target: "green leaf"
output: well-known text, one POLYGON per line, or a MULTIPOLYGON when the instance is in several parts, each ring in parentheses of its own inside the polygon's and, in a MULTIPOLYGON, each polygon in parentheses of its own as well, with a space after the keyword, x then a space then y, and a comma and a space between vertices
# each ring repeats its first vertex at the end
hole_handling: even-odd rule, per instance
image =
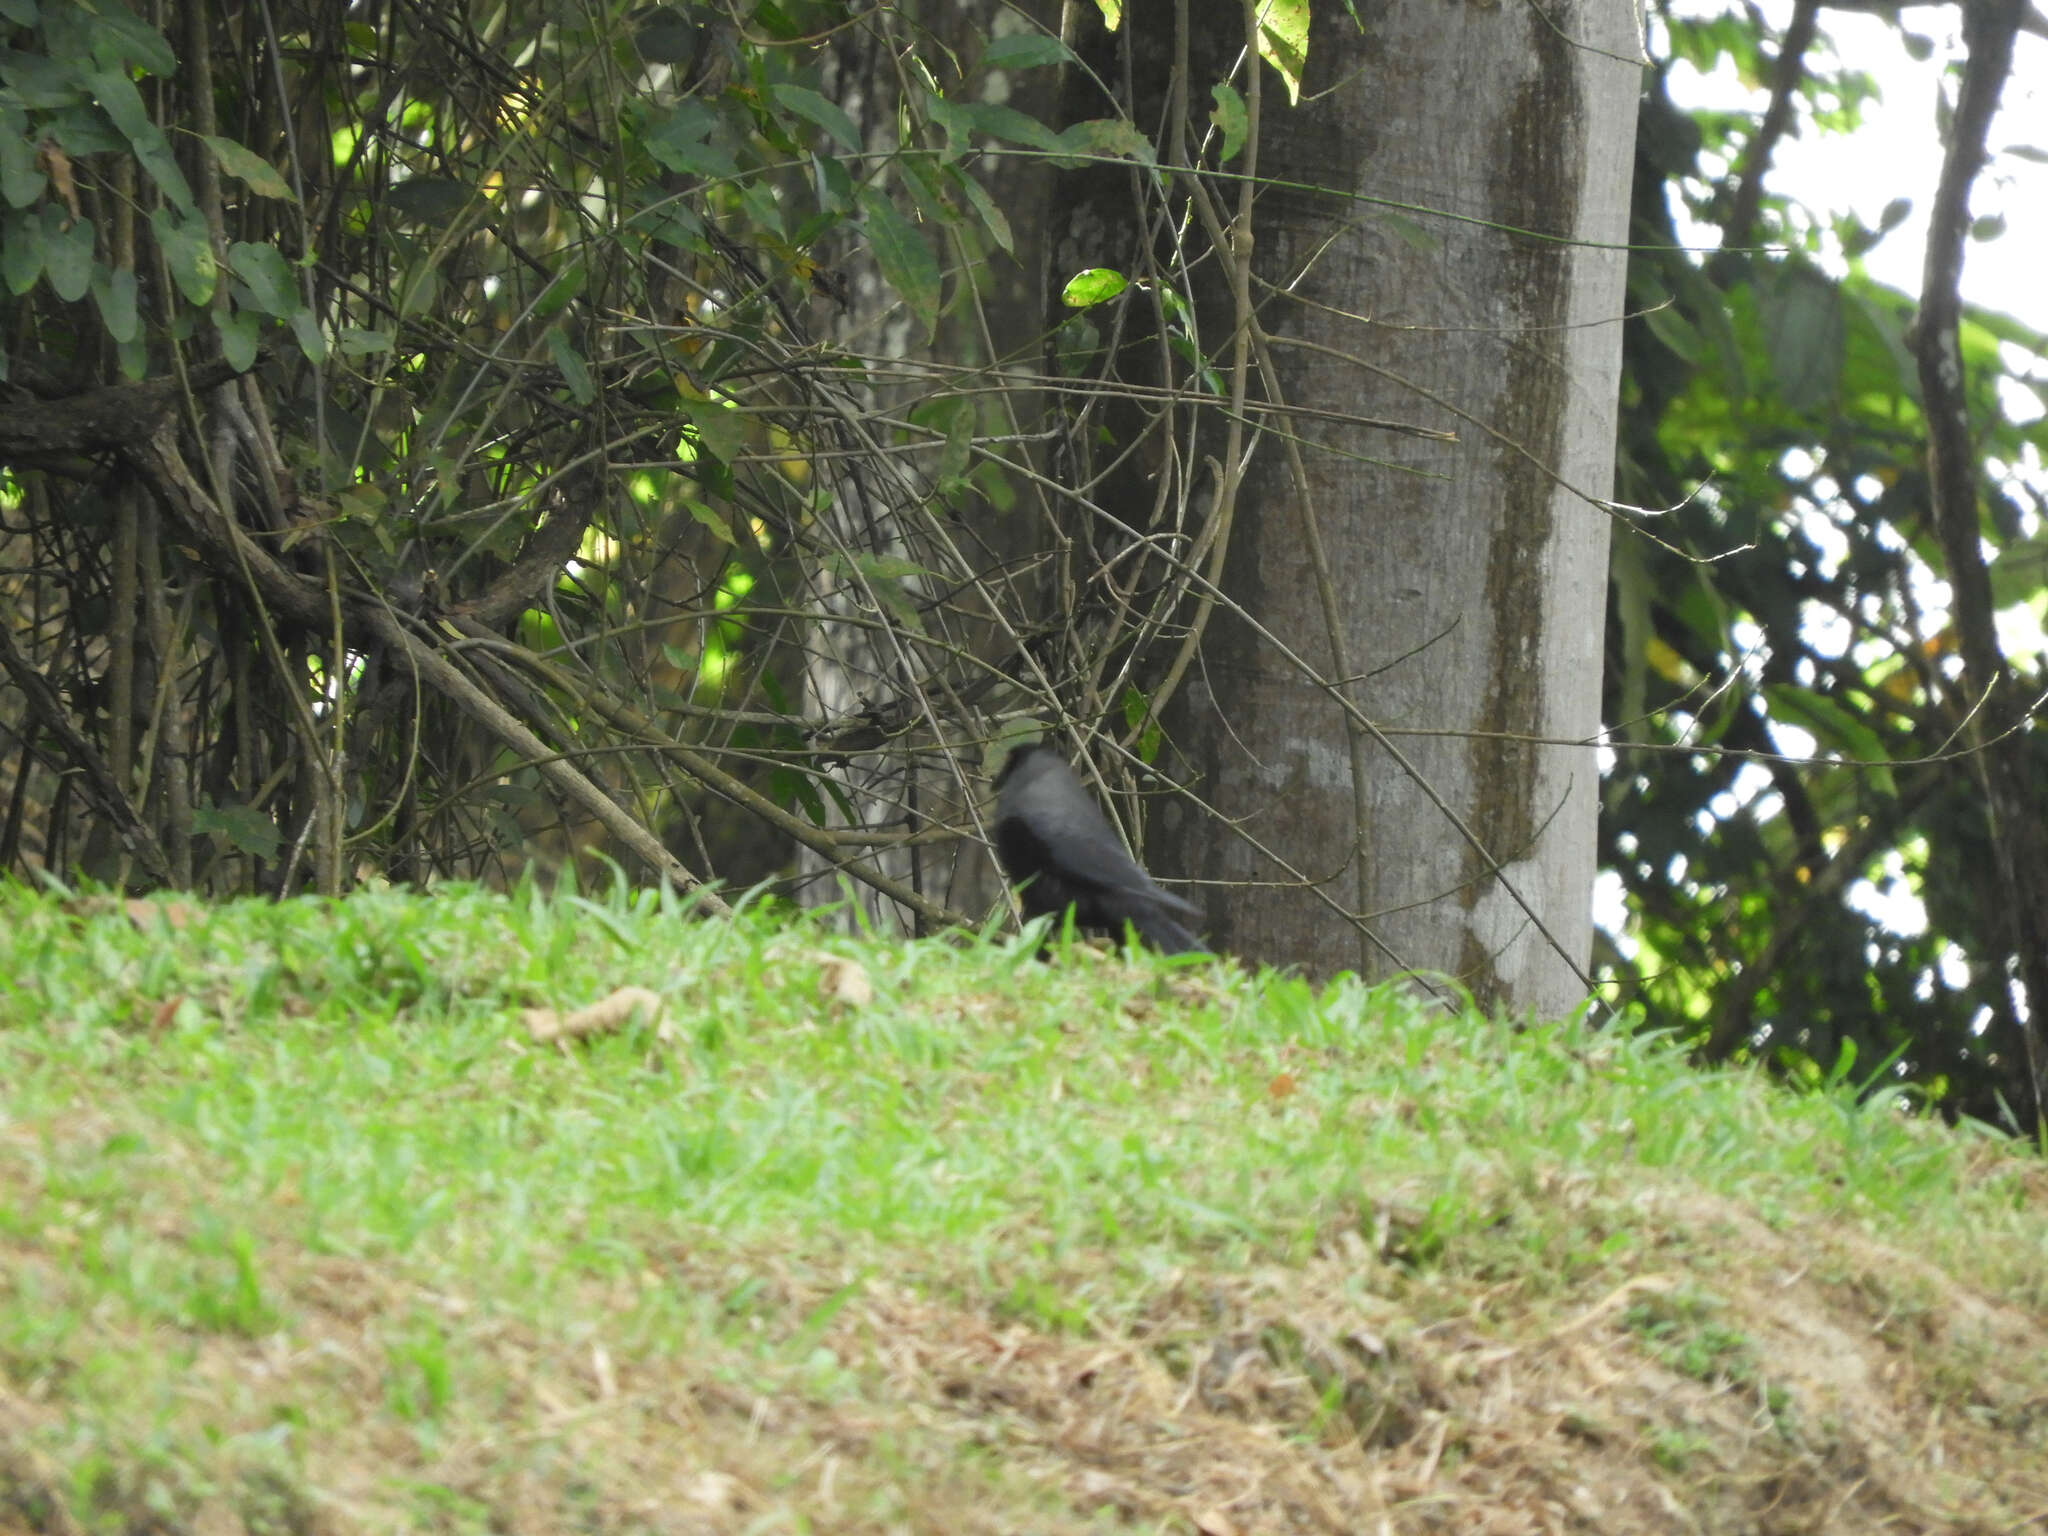
POLYGON ((1067 282, 1061 293, 1062 302, 1071 308, 1081 309, 1113 299, 1123 293, 1129 286, 1129 280, 1120 272, 1107 268, 1089 268, 1077 274, 1067 282))
POLYGON ((772 0, 753 0, 753 19, 755 24, 778 42, 793 43, 811 31, 808 15, 801 21, 791 16, 789 12, 772 0))
POLYGON ((705 142, 712 131, 722 127, 716 115, 699 101, 685 100, 644 136, 643 143, 650 154, 667 169, 678 173, 725 179, 737 175, 738 169, 734 156, 724 145, 705 142))
POLYGON ((367 526, 373 524, 382 516, 389 505, 390 498, 384 490, 373 484, 358 482, 339 491, 336 497, 343 519, 362 523, 367 526))
POLYGON ((219 836, 239 852, 267 861, 275 858, 281 844, 279 830, 269 816, 249 805, 237 804, 218 807, 195 806, 192 814, 193 830, 204 835, 219 836))
POLYGON ((1800 264, 1786 267, 1764 296, 1761 308, 1764 340, 1780 395, 1794 410, 1810 411, 1839 398, 1845 326, 1840 289, 1822 273, 1800 264))
POLYGON ((34 147, 28 138, 25 114, 17 110, 0 108, 0 195, 10 207, 25 207, 37 201, 42 194, 47 178, 38 165, 34 147))
POLYGON ((119 0, 92 6, 92 51, 95 62, 103 69, 121 69, 136 66, 153 75, 166 78, 176 74, 178 65, 175 53, 160 33, 132 14, 119 0))
POLYGON ((768 783, 770 793, 778 803, 787 806, 794 805, 803 810, 813 824, 821 827, 826 824, 826 807, 812 776, 792 768, 778 767, 769 774, 768 783))
POLYGON ((1674 304, 1666 302, 1647 308, 1642 315, 1648 330, 1681 359, 1697 367, 1702 361, 1707 351, 1698 332, 1679 312, 1674 304))
POLYGON ((912 577, 929 578, 935 576, 934 572, 916 562, 903 557, 862 553, 854 557, 855 567, 872 580, 900 581, 912 577))
POLYGON ((1988 568, 1989 581, 1994 604, 2001 609, 2026 602, 2048 586, 2048 534, 2038 534, 2033 537, 2013 541, 2004 545, 1988 568))
POLYGON ((43 251, 44 270, 57 296, 68 303, 81 299, 91 289, 94 265, 95 229, 91 222, 82 218, 70 221, 67 229, 65 211, 55 203, 45 203, 41 209, 44 228, 43 251))
POLYGON ((685 501, 684 506, 693 519, 729 546, 737 547, 737 538, 731 526, 730 519, 701 500, 692 498, 685 501))
POLYGON ((190 187, 161 130, 152 121, 133 81, 123 71, 105 70, 88 74, 84 80, 117 130, 126 138, 134 157, 164 193, 179 209, 190 212, 196 207, 190 187))
POLYGON ((290 314, 289 324, 303 354, 311 363, 317 365, 325 362, 328 351, 326 339, 313 312, 303 307, 290 314))
POLYGON ((336 339, 337 349, 345 356, 361 356, 390 350, 393 344, 393 335, 387 331, 344 326, 338 333, 336 339))
POLYGON ((950 164, 947 168, 950 177, 998 247, 1008 255, 1015 256, 1014 235, 1007 217, 988 191, 965 168, 950 164))
POLYGON ((970 146, 973 138, 978 135, 1054 152, 1061 149, 1061 137, 1034 118, 1015 109, 992 103, 954 102, 929 91, 924 98, 928 114, 947 134, 950 154, 955 156, 970 146))
POLYGON ((439 301, 442 285, 442 281, 436 264, 424 263, 416 270, 407 272, 400 278, 398 294, 400 316, 418 315, 431 312, 439 301))
POLYGON ((770 93, 782 106, 816 125, 849 152, 858 153, 862 147, 860 136, 851 118, 840 106, 812 90, 792 84, 777 84, 770 93))
POLYGON ((724 148, 700 142, 649 139, 647 146, 656 159, 668 169, 677 173, 719 180, 730 179, 738 176, 738 165, 733 155, 724 148))
POLYGON ((1127 729, 1139 732, 1135 744, 1135 751, 1140 760, 1149 766, 1156 761, 1163 739, 1163 732, 1157 720, 1153 718, 1148 696, 1133 685, 1127 685, 1121 703, 1127 729))
POLYGON ((93 154, 128 151, 128 141, 120 135, 97 107, 82 105, 59 111, 47 118, 44 135, 52 139, 69 155, 75 159, 93 154))
POLYGON ((1844 396, 1862 396, 1889 401, 1901 398, 1917 401, 1920 397, 1918 365, 1907 344, 1904 321, 1898 313, 1860 293, 1845 295, 1844 396))
POLYGON ((1059 38, 1048 33, 1027 31, 1013 33, 994 39, 983 52, 980 61, 982 68, 990 70, 1024 69, 1062 63, 1074 59, 1075 55, 1059 38))
POLYGON ((949 162, 957 159, 971 147, 972 127, 963 109, 935 93, 927 92, 925 98, 926 112, 931 121, 944 132, 946 143, 939 157, 949 162))
POLYGON ((1431 231, 1413 217, 1387 209, 1374 209, 1370 215, 1371 219, 1399 239, 1412 251, 1421 254, 1433 254, 1440 250, 1441 243, 1431 231))
POLYGON ((746 423, 741 413, 720 401, 692 399, 684 396, 679 403, 684 414, 694 427, 702 451, 724 464, 731 465, 744 449, 746 441, 746 423))
POLYGON ((10 293, 19 296, 33 288, 41 276, 44 260, 41 218, 31 215, 13 215, 0 222, 0 275, 10 293))
POLYGON ((781 240, 788 237, 780 206, 772 191, 763 182, 750 182, 741 189, 740 202, 757 227, 781 240))
POLYGON ((954 222, 958 214, 942 190, 940 180, 945 166, 935 158, 914 156, 899 159, 894 166, 904 188, 910 195, 916 218, 932 225, 943 225, 954 222))
POLYGON ((1100 352, 1102 343, 1099 329, 1081 311, 1067 317, 1055 331, 1054 362, 1059 373, 1066 377, 1078 377, 1089 369, 1100 352))
POLYGON ((236 241, 227 252, 228 266, 247 287, 257 310, 282 320, 302 306, 291 266, 273 245, 236 241))
POLYGON ((257 195, 287 201, 297 201, 275 168, 253 152, 233 140, 213 135, 202 135, 223 171, 241 180, 257 195))
POLYGON ((1061 137, 1040 121, 1016 109, 997 104, 976 102, 962 105, 961 111, 973 131, 1010 142, 1055 152, 1061 147, 1061 137))
POLYGON ((1210 119, 1222 135, 1222 144, 1218 153, 1218 164, 1227 164, 1237 156, 1247 140, 1249 129, 1248 110, 1240 93, 1226 81, 1212 85, 1212 96, 1216 104, 1210 119))
POLYGON ((0 77, 12 94, 12 105, 33 110, 54 110, 74 106, 85 98, 76 67, 68 61, 59 62, 41 54, 0 49, 0 77))
POLYGON ((939 264, 922 234, 894 207, 885 194, 871 187, 862 187, 860 197, 868 242, 883 276, 930 335, 936 332, 940 304, 942 276, 939 264))
MULTIPOLYGON (((1859 715, 1827 695, 1794 685, 1770 684, 1763 691, 1772 720, 1795 725, 1811 733, 1822 751, 1833 751, 1853 763, 1867 764, 1879 762, 1888 756, 1882 739, 1859 715)), ((1890 768, 1873 767, 1865 769, 1869 782, 1890 797, 1898 793, 1890 768)))
POLYGON ((1290 105, 1298 104, 1308 48, 1310 12, 1309 0, 1259 0, 1259 55, 1280 73, 1288 89, 1290 105))
POLYGON ((932 575, 914 562, 898 557, 863 554, 854 556, 854 563, 877 601, 904 626, 920 634, 926 631, 917 599, 904 585, 905 579, 932 575))
POLYGON ((118 343, 130 342, 139 334, 138 293, 137 279, 131 269, 110 269, 103 266, 94 273, 93 294, 108 333, 118 343))
POLYGON ((854 182, 846 168, 836 157, 814 152, 812 156, 815 191, 819 208, 834 215, 848 212, 852 209, 855 196, 854 182))
POLYGON ((971 401, 963 397, 956 399, 945 428, 945 445, 932 476, 940 483, 965 477, 971 463, 974 444, 975 412, 971 401))
POLYGON ((589 278, 587 263, 576 261, 556 275, 534 304, 532 312, 535 319, 548 319, 563 311, 583 290, 589 278))
POLYGON ((0 0, 0 17, 23 28, 34 26, 39 18, 39 9, 35 0, 0 0))
POLYGON ((722 125, 717 111, 703 99, 693 96, 681 100, 657 118, 649 118, 650 127, 660 134, 680 140, 702 141, 722 125))
POLYGON ((253 366, 258 352, 262 319, 256 312, 238 308, 226 316, 216 309, 211 312, 219 335, 223 358, 238 372, 245 372, 253 366))
POLYGON ((550 329, 545 336, 546 344, 576 403, 587 405, 595 400, 597 391, 587 363, 568 338, 560 329, 550 329))
POLYGON ((1151 142, 1131 123, 1118 119, 1096 119, 1074 124, 1059 135, 1060 147, 1068 154, 1090 158, 1129 158, 1148 165, 1155 161, 1151 142))

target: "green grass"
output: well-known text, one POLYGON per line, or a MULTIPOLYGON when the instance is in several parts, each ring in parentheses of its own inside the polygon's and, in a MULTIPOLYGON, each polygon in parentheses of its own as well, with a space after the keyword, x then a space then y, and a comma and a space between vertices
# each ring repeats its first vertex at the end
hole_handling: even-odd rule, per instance
MULTIPOLYGON (((29 1447, 0 1468, 0 1527, 135 1529, 221 1507, 249 1529, 496 1528, 541 1487, 554 1514, 534 1528, 663 1529, 658 1510, 689 1506, 713 1529, 1196 1528, 1141 1478, 1099 1500, 1023 1421, 1055 1409, 973 1396, 987 1370, 1121 1349, 1198 1410, 1230 1419, 1245 1374, 1211 1383, 1226 1346, 1266 1374, 1253 1407, 1298 1446, 1352 1434, 1372 1454, 1414 1453, 1457 1393, 1423 1368, 1446 1331, 1482 1326, 1525 1353, 1634 1275, 1680 1272, 1690 1290, 1641 1300, 1584 1330, 1713 1391, 1776 1392, 1773 1420, 1797 1408, 1746 1313, 1771 1304, 1759 1265, 1807 1250, 1839 1305, 1891 1318, 1918 1283, 2038 1321, 2048 1309, 2048 1232, 2040 1164, 2022 1150, 1833 1089, 1794 1097, 1745 1072, 1698 1073, 1661 1039, 1553 1022, 1515 1027, 1383 989, 1075 954, 1041 965, 1031 943, 859 943, 783 917, 699 922, 654 893, 499 897, 467 889, 215 908, 46 897, 0 892, 0 1443, 29 1447), (518 1010, 578 1007, 628 984, 660 994, 666 1018, 565 1048, 528 1043, 518 1010), (661 1497, 629 1497, 677 1442, 660 1414, 699 1414, 703 1466, 661 1497), (855 1008, 820 994, 823 954, 857 958, 875 997, 855 1008), (1866 1244, 1902 1245, 1939 1278, 1891 1277, 1866 1244), (939 1379, 954 1356, 982 1361, 959 1394, 939 1379), (1349 1316, 1393 1345, 1342 1344, 1349 1316), (859 1456, 832 1449, 861 1424, 859 1456)), ((1635 1442, 1643 1476, 1692 1477, 1702 1428, 1651 1425, 1635 1442)), ((1430 1476, 1477 1475, 1478 1450, 1442 1434, 1430 1476)))

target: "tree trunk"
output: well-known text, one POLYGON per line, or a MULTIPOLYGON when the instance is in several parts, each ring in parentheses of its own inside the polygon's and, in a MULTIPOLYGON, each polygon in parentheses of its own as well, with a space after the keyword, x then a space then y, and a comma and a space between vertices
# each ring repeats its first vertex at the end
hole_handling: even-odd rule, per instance
MULTIPOLYGON (((1217 614, 1167 720, 1200 790, 1244 835, 1208 836, 1185 803, 1161 812, 1155 838, 1158 868, 1235 886, 1213 896, 1211 934, 1223 949, 1316 972, 1423 969, 1453 974, 1484 1004, 1559 1013, 1586 996, 1598 775, 1591 745, 1599 720, 1608 496, 1616 425, 1627 208, 1638 77, 1633 12, 1619 0, 1585 0, 1558 8, 1446 7, 1398 1, 1359 6, 1360 28, 1336 5, 1318 5, 1298 108, 1267 69, 1257 174, 1280 184, 1259 199, 1252 289, 1282 400, 1455 431, 1452 443, 1297 418, 1299 472, 1276 442, 1256 450, 1237 501, 1217 614)), ((1204 103, 1227 58, 1202 59, 1202 41, 1244 35, 1236 4, 1198 4, 1190 96, 1204 103)))

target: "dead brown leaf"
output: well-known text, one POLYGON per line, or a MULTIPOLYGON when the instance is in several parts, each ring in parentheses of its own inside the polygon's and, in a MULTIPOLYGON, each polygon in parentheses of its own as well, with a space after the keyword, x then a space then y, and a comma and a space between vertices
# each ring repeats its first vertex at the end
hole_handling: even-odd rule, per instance
POLYGON ((867 1007, 873 1000, 873 986, 864 968, 853 959, 824 954, 820 959, 819 994, 829 1002, 857 1009, 867 1007))
POLYGON ((75 222, 83 217, 73 175, 71 158, 52 140, 45 139, 37 148, 37 164, 49 175, 53 191, 66 206, 71 221, 75 222))
POLYGON ((662 1001, 658 995, 644 987, 624 986, 596 1002, 565 1015, 550 1009, 523 1009, 521 1018, 532 1041, 542 1044, 579 1039, 617 1031, 639 1016, 657 1025, 658 1038, 667 1039, 667 1025, 662 1022, 662 1001))
POLYGON ((192 904, 174 900, 154 901, 130 897, 123 903, 124 911, 135 928, 147 932, 159 923, 175 932, 183 931, 193 920, 195 909, 192 904))

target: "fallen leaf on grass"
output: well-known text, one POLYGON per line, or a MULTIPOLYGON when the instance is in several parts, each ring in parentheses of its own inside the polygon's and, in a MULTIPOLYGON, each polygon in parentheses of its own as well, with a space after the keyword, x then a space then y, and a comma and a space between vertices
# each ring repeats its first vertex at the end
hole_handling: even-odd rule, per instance
POLYGON ((657 1038, 668 1039, 668 1027, 662 1020, 662 1002, 658 995, 642 986, 622 987, 600 1000, 565 1015, 550 1009, 523 1009, 522 1020, 530 1038, 537 1043, 579 1039, 620 1030, 638 1015, 657 1025, 657 1038))
POLYGON ((125 911, 131 923, 139 930, 148 932, 159 922, 174 932, 183 931, 193 919, 196 911, 191 904, 175 900, 154 901, 132 898, 124 902, 125 911))
POLYGON ((827 1001, 861 1009, 872 1002, 874 994, 872 984, 864 968, 856 961, 841 956, 821 955, 818 989, 820 994, 827 1001))

